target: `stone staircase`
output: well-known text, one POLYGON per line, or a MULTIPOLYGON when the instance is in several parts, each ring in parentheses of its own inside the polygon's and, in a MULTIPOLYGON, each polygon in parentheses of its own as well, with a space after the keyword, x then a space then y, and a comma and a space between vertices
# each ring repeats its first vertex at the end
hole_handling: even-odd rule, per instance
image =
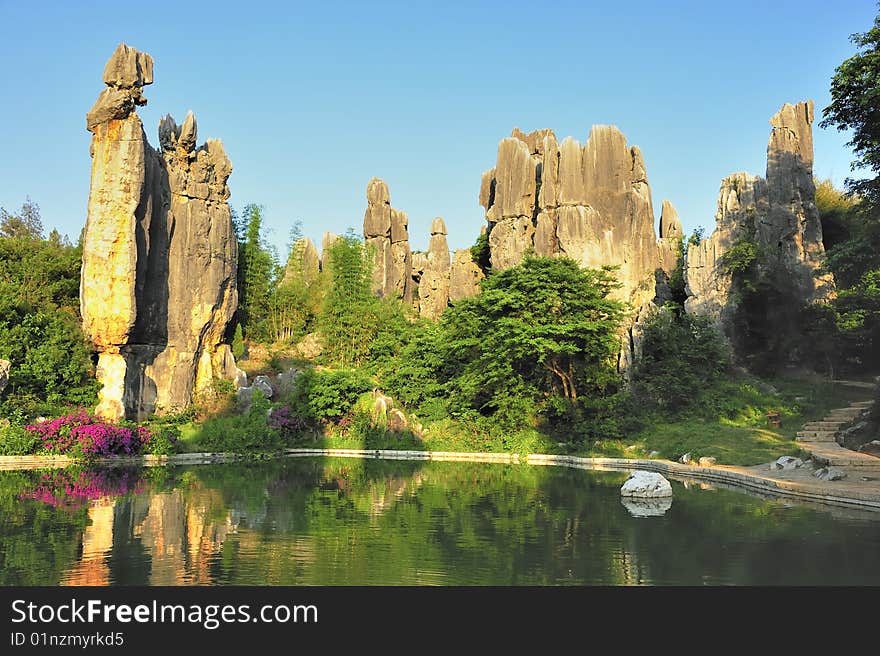
POLYGON ((843 448, 837 441, 840 431, 852 424, 870 409, 873 401, 859 401, 851 403, 848 407, 831 410, 828 415, 821 420, 807 423, 797 434, 796 440, 803 444, 803 448, 810 453, 814 462, 829 467, 856 467, 872 470, 880 471, 880 458, 843 448))

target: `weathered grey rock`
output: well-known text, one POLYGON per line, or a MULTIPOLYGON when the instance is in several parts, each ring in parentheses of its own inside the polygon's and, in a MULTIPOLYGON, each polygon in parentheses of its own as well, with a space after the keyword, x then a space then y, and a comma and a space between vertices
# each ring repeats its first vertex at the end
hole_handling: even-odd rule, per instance
POLYGON ((290 393, 296 388, 298 379, 301 375, 301 371, 295 368, 290 368, 286 371, 282 372, 277 375, 272 386, 280 397, 290 393))
POLYGON ((236 274, 237 248, 228 203, 227 181, 232 169, 221 143, 213 139, 196 148, 197 125, 191 113, 180 127, 168 116, 160 123, 161 152, 150 147, 134 107, 145 103, 140 87, 152 82, 152 58, 122 44, 105 67, 107 87, 87 117, 93 162, 87 224, 84 233, 80 297, 84 331, 99 351, 97 374, 102 386, 96 413, 107 419, 142 419, 152 412, 175 411, 189 406, 195 393, 208 388, 214 378, 240 379, 240 373, 224 336, 237 306, 236 274), (107 104, 108 97, 120 98, 120 94, 129 100, 107 104))
POLYGON ((785 104, 771 119, 772 129, 768 144, 766 179, 738 172, 724 179, 720 187, 715 231, 706 239, 689 247, 685 272, 688 297, 685 306, 688 312, 710 317, 725 334, 732 338, 735 297, 731 294, 732 279, 723 264, 723 255, 741 238, 752 235, 756 242, 780 254, 793 285, 793 292, 805 303, 826 299, 833 293, 833 278, 828 274, 820 274, 819 269, 824 251, 821 226, 816 208, 812 166, 813 158, 812 134, 813 102, 809 101, 795 105, 785 104))
POLYGON ((322 237, 321 266, 321 270, 325 271, 329 270, 329 252, 332 245, 341 237, 333 232, 325 231, 322 237))
POLYGON ((672 506, 672 497, 644 498, 621 496, 621 503, 631 516, 638 518, 655 517, 663 516, 672 506))
POLYGON ((260 375, 255 377, 252 387, 261 391, 266 398, 272 398, 274 394, 274 391, 271 380, 268 376, 260 375))
POLYGON ((309 238, 300 238, 294 242, 285 269, 282 284, 298 280, 308 286, 317 281, 320 270, 320 256, 314 242, 309 238))
POLYGON ((627 497, 651 498, 664 497, 671 497, 673 494, 671 485, 668 480, 659 473, 640 470, 634 470, 621 488, 621 495, 627 497))
POLYGON ((664 199, 662 205, 660 223, 660 239, 680 238, 684 237, 682 224, 676 209, 669 200, 664 199))
POLYGON ((412 261, 408 237, 408 217, 406 213, 391 207, 390 194, 387 184, 379 178, 372 178, 367 187, 367 199, 368 203, 364 219, 364 231, 365 243, 372 256, 372 291, 382 297, 402 299, 409 302, 412 294, 412 261))
POLYGON ((405 415, 401 410, 394 408, 388 412, 387 421, 387 430, 393 432, 399 433, 408 430, 409 424, 405 415))
POLYGON ((770 470, 791 470, 802 467, 805 463, 799 458, 788 456, 782 456, 774 462, 770 464, 770 470))
POLYGON ((0 359, 0 393, 2 393, 8 384, 11 370, 11 362, 7 360, 0 359))
MULTIPOLYGON (((518 129, 500 143, 495 168, 485 173, 481 185, 480 202, 486 209, 491 267, 497 271, 518 265, 527 252, 533 250, 538 256, 569 256, 584 267, 600 268, 607 265, 618 267, 616 276, 621 286, 613 292, 614 297, 638 309, 655 300, 655 272, 660 268, 651 196, 642 155, 637 147, 628 147, 624 135, 614 126, 594 126, 585 146, 569 136, 559 143, 551 130, 541 130, 526 134, 518 129)), ((625 334, 621 334, 621 351, 632 350, 628 324, 625 334)), ((625 367, 632 359, 624 354, 619 359, 619 366, 625 367)))
POLYGON ((451 266, 449 280, 449 302, 453 303, 475 295, 479 292, 480 281, 484 278, 484 274, 473 260, 470 249, 461 249, 454 252, 451 266))
POLYGON ((693 458, 692 454, 689 452, 684 454, 680 457, 678 461, 683 464, 692 464, 693 462, 693 458))
POLYGON ((323 353, 324 345, 323 339, 319 333, 315 332, 305 335, 295 346, 295 352, 301 357, 311 360, 315 359, 323 353))
POLYGON ((873 440, 860 446, 858 452, 880 457, 880 440, 873 440))
POLYGON ((660 456, 660 452, 655 450, 653 450, 649 453, 648 457, 652 459, 657 458, 660 456))
POLYGON ((817 470, 814 475, 821 480, 830 481, 835 481, 844 479, 848 475, 840 469, 832 467, 824 467, 817 470))
POLYGON ((449 271, 437 271, 429 267, 421 276, 418 286, 419 310, 421 316, 433 320, 438 318, 443 311, 447 308, 449 299, 449 271))

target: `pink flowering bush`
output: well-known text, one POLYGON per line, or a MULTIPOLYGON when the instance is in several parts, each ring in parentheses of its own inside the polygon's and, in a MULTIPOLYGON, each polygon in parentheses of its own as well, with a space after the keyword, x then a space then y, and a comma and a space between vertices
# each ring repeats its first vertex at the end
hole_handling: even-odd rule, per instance
POLYGON ((152 436, 149 430, 143 427, 131 427, 123 425, 114 425, 93 417, 84 408, 72 413, 43 423, 26 425, 25 429, 39 437, 42 449, 51 453, 77 457, 94 458, 118 455, 138 455, 150 441, 152 436))

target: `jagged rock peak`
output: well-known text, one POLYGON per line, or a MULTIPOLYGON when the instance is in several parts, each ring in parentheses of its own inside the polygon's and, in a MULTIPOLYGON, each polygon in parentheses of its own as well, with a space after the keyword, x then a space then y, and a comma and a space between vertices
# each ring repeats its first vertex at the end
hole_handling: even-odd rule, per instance
POLYGON ((125 119, 132 113, 135 107, 145 105, 147 101, 142 94, 142 86, 153 83, 153 61, 150 55, 138 51, 123 43, 119 45, 106 64, 103 77, 106 87, 102 91, 92 108, 86 115, 86 129, 94 133, 98 126, 111 120, 125 119))
POLYGON ((164 151, 171 151, 177 149, 189 154, 195 150, 197 141, 197 123, 193 111, 188 111, 183 124, 178 126, 172 116, 168 114, 160 120, 159 129, 158 128, 160 145, 164 151))
POLYGON ((431 223, 430 232, 431 235, 446 235, 448 234, 446 225, 442 217, 435 217, 431 223))
POLYGON ((664 199, 662 205, 660 221, 660 238, 679 238, 683 237, 683 227, 677 211, 673 205, 669 200, 664 199))
POLYGON ((103 76, 103 82, 108 86, 123 89, 129 89, 145 86, 153 83, 153 59, 149 54, 140 52, 124 43, 120 43, 105 65, 103 76))

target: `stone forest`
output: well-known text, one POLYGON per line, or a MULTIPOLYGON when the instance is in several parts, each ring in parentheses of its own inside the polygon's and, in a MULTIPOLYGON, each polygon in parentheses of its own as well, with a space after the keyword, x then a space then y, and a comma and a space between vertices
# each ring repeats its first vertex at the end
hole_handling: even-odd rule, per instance
POLYGON ((296 225, 286 258, 267 248, 262 205, 230 206, 233 165, 219 138, 201 139, 195 114, 162 117, 153 146, 138 113, 151 86, 180 73, 163 68, 155 81, 153 56, 121 42, 104 66, 101 91, 84 119, 92 144, 87 216, 78 242, 43 231, 38 205, 29 200, 16 212, 1 210, 0 242, 0 585, 391 585, 880 584, 880 405, 880 178, 849 181, 846 190, 814 177, 814 126, 852 128, 859 162, 879 174, 877 111, 859 114, 854 70, 867 66, 880 86, 880 22, 870 32, 854 37, 862 51, 836 69, 830 106, 821 111, 808 98, 781 98, 769 125, 764 172, 732 172, 720 182, 713 231, 687 234, 671 197, 656 211, 643 152, 614 125, 584 125, 585 141, 544 128, 503 137, 473 189, 483 212, 465 238, 473 247, 451 250, 447 220, 433 217, 426 251, 412 247, 409 217, 382 178, 366 179, 362 229, 324 234, 320 247, 296 225), (798 539, 797 554, 765 547, 798 539), (442 541, 455 525, 455 548, 442 541))

